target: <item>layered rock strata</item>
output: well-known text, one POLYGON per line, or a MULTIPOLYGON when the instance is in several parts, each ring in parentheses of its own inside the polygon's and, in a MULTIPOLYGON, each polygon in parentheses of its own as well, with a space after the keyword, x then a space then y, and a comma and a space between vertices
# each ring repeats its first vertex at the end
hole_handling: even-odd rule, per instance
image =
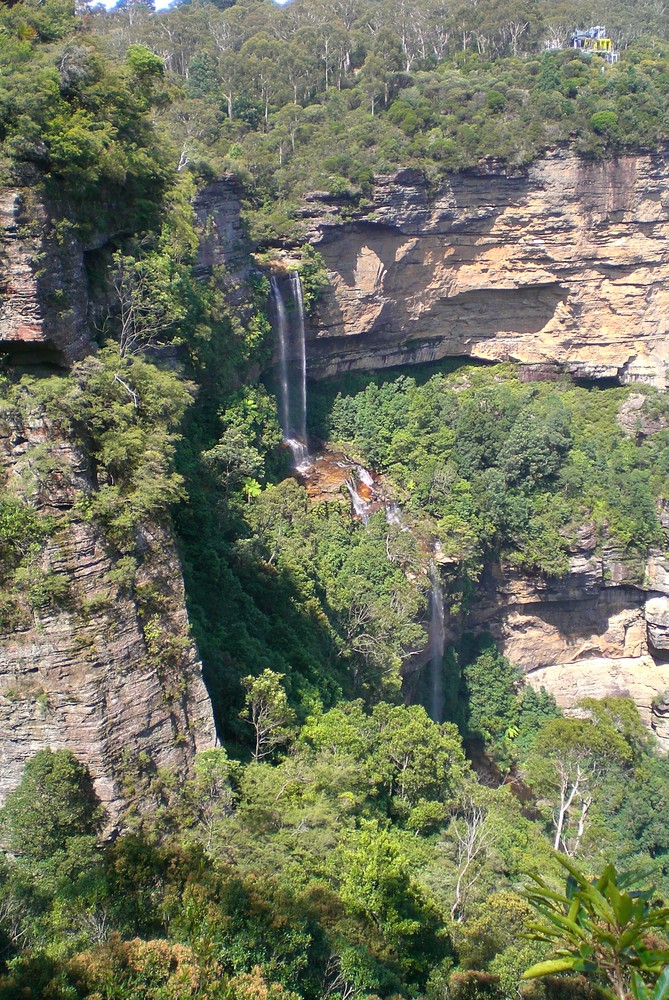
POLYGON ((168 528, 158 525, 143 526, 136 540, 136 569, 119 559, 98 527, 82 515, 82 504, 92 487, 88 458, 39 418, 22 421, 14 415, 0 422, 0 462, 5 469, 8 494, 24 498, 53 519, 54 528, 33 569, 33 586, 27 580, 22 587, 18 616, 0 639, 0 803, 19 780, 25 761, 39 750, 67 748, 88 765, 112 825, 125 798, 124 784, 142 769, 152 771, 164 767, 185 775, 196 751, 213 746, 216 740, 211 708, 188 627, 180 566, 168 528))
POLYGON ((646 564, 644 580, 613 549, 599 553, 595 550, 594 535, 584 532, 581 551, 573 556, 570 574, 561 580, 530 580, 507 568, 493 567, 486 574, 467 622, 469 628, 491 633, 504 654, 524 670, 531 685, 551 691, 560 706, 569 709, 585 697, 629 696, 637 703, 643 721, 654 731, 664 752, 669 752, 669 562, 663 552, 653 553, 646 564))
MULTIPOLYGON (((136 571, 107 542, 100 527, 83 516, 86 496, 92 492, 94 476, 86 455, 56 433, 39 416, 24 422, 15 412, 0 420, 0 473, 9 491, 54 518, 55 528, 31 572, 37 582, 24 581, 18 589, 18 610, 0 606, 0 803, 19 780, 25 761, 41 748, 67 748, 88 765, 112 825, 122 808, 129 781, 142 768, 151 772, 163 767, 185 775, 196 752, 216 744, 212 710, 188 626, 180 565, 168 526, 144 524, 136 539, 136 571)), ((34 190, 0 190, 0 351, 15 364, 70 364, 92 351, 90 316, 115 310, 103 288, 92 303, 88 287, 87 252, 105 249, 111 234, 99 234, 86 245, 72 227, 58 220, 34 190)), ((196 272, 203 278, 216 277, 225 288, 229 302, 243 304, 242 285, 252 261, 240 219, 240 187, 234 178, 226 176, 198 192, 194 206, 200 241, 196 272)))
POLYGON ((320 303, 308 346, 309 370, 314 378, 354 369, 370 369, 456 357, 521 362, 540 378, 562 370, 581 378, 644 381, 664 386, 669 358, 669 161, 664 153, 625 157, 601 163, 588 163, 561 149, 517 172, 490 167, 449 176, 433 188, 419 170, 377 178, 369 203, 357 208, 315 192, 303 208, 312 239, 325 259, 330 283, 320 303))

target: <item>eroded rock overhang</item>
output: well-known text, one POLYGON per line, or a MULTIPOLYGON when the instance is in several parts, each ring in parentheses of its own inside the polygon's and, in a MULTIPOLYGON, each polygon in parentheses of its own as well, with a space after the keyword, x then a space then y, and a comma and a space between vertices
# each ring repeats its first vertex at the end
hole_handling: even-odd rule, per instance
POLYGON ((561 149, 523 170, 512 171, 491 167, 450 175, 434 187, 420 171, 410 170, 378 178, 368 204, 353 210, 322 194, 311 194, 304 208, 311 239, 325 259, 329 280, 310 331, 309 368, 311 377, 326 377, 354 369, 372 369, 458 357, 495 361, 516 361, 546 376, 551 370, 581 378, 665 385, 669 363, 669 162, 665 151, 592 163, 561 149))

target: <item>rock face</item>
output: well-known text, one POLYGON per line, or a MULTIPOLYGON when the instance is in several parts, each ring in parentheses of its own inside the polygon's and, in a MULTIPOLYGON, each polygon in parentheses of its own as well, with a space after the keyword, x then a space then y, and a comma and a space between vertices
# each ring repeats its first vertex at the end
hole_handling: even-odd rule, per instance
POLYGON ((243 190, 238 180, 232 175, 225 175, 197 192, 193 205, 197 221, 200 238, 196 269, 198 275, 208 277, 217 272, 227 292, 234 295, 237 286, 247 275, 250 264, 250 244, 241 220, 241 205, 243 190))
POLYGON ((15 415, 0 423, 0 463, 4 468, 9 493, 25 498, 53 518, 55 528, 34 568, 35 578, 21 586, 22 602, 8 629, 6 619, 0 618, 0 679, 0 803, 19 780, 26 759, 43 748, 67 748, 88 765, 112 825, 124 801, 123 782, 143 771, 166 767, 185 775, 196 751, 213 746, 216 740, 211 708, 188 627, 180 567, 168 528, 149 524, 137 539, 138 564, 135 573, 106 543, 98 527, 85 520, 77 504, 92 490, 88 458, 57 434, 39 418, 21 422, 15 415))
POLYGON ((46 207, 31 190, 0 189, 0 351, 19 363, 47 362, 65 364, 83 357, 91 347, 87 321, 88 296, 83 247, 70 228, 61 225, 57 235, 46 207))
POLYGON ((607 696, 628 696, 636 703, 642 720, 657 736, 660 749, 665 753, 669 752, 669 703, 665 696, 669 688, 669 663, 657 663, 648 655, 629 658, 593 658, 558 664, 531 672, 528 680, 537 688, 544 687, 554 695, 559 706, 568 709, 584 698, 601 698, 607 696))
MULTIPOLYGON (((81 505, 94 486, 88 457, 51 429, 39 416, 26 421, 13 412, 0 419, 0 475, 8 490, 54 518, 55 529, 32 570, 35 580, 25 580, 10 614, 0 600, 0 803, 19 780, 26 759, 42 748, 67 748, 88 765, 112 825, 126 798, 124 783, 139 772, 165 768, 185 775, 196 751, 216 745, 213 715, 187 621, 181 568, 168 526, 145 524, 136 542, 138 566, 131 568, 105 540, 101 530, 83 516, 81 505)), ((58 226, 33 190, 0 190, 0 350, 17 364, 53 363, 65 366, 91 352, 86 247, 67 226, 58 226)), ((199 192, 194 206, 201 237, 197 268, 201 277, 217 274, 232 300, 251 263, 240 219, 240 191, 235 179, 226 176, 199 192)), ((105 247, 106 234, 95 237, 95 248, 105 247)), ((95 307, 107 310, 103 292, 95 307)))
MULTIPOLYGON (((57 217, 33 189, 0 189, 0 355, 7 354, 12 362, 23 365, 49 363, 65 366, 86 356, 91 350, 91 326, 88 315, 98 310, 104 315, 111 306, 100 290, 101 301, 90 301, 86 254, 105 247, 111 234, 98 233, 87 243, 82 242, 73 227, 57 217)), ((249 246, 240 220, 241 187, 233 175, 226 175, 197 192, 194 208, 201 238, 196 271, 202 277, 217 272, 231 302, 244 299, 239 287, 250 267, 249 246)))
MULTIPOLYGON (((419 170, 377 178, 370 200, 358 208, 322 193, 312 193, 303 207, 311 238, 324 258, 330 279, 309 332, 307 351, 311 378, 327 377, 347 371, 435 361, 450 357, 519 362, 526 379, 551 379, 564 372, 588 380, 640 381, 666 388, 669 359, 669 162, 666 152, 588 164, 567 151, 557 149, 524 171, 510 172, 492 166, 451 176, 433 188, 419 170)), ((570 575, 559 581, 528 580, 507 567, 489 569, 465 627, 491 633, 504 653, 526 671, 531 682, 551 690, 566 708, 585 696, 628 693, 669 751, 669 567, 663 552, 652 554, 645 569, 628 565, 621 552, 596 550, 595 532, 586 529, 573 555, 570 575)), ((630 396, 619 416, 626 434, 656 432, 641 412, 643 396, 630 396)))
POLYGON ((495 567, 486 573, 466 625, 475 631, 487 631, 494 637, 502 652, 525 671, 530 684, 550 690, 561 707, 570 708, 583 698, 627 695, 635 701, 646 724, 654 731, 663 750, 669 753, 669 579, 665 554, 653 553, 647 564, 644 579, 614 551, 595 552, 593 532, 591 549, 586 531, 582 550, 573 556, 571 573, 562 580, 528 580, 508 568, 495 567))
POLYGON ((613 378, 623 382, 644 381, 665 386, 669 356, 669 160, 665 154, 629 156, 603 163, 586 163, 567 151, 555 151, 523 172, 511 173, 493 168, 450 176, 435 190, 420 172, 408 170, 378 179, 369 203, 342 216, 342 203, 316 192, 304 206, 312 237, 326 261, 330 281, 311 329, 308 350, 310 375, 319 378, 352 369, 371 369, 459 356, 492 361, 515 360, 528 366, 528 376, 547 377, 560 370, 587 379, 613 378))

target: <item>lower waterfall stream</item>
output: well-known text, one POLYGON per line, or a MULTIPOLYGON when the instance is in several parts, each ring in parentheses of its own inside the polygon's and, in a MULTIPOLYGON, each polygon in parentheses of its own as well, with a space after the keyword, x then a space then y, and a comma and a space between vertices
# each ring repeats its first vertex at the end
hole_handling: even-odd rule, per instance
POLYGON ((429 661, 430 677, 429 714, 433 721, 439 723, 443 721, 444 710, 443 659, 445 647, 445 632, 443 591, 438 568, 436 564, 432 562, 429 569, 429 575, 431 586, 429 605, 429 649, 430 657, 429 661))

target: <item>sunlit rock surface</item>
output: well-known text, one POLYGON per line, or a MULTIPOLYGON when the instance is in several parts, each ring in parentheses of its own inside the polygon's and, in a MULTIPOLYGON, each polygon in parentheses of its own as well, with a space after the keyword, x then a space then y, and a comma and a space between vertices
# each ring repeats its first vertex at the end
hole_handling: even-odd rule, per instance
POLYGON ((91 469, 88 457, 59 436, 42 421, 0 423, 0 464, 10 489, 53 517, 56 527, 40 558, 40 570, 58 577, 65 586, 58 600, 23 609, 21 620, 5 631, 0 620, 0 803, 19 780, 26 760, 43 748, 68 749, 89 766, 97 792, 112 824, 124 800, 123 781, 136 774, 140 753, 146 769, 166 767, 183 775, 189 771, 195 752, 215 745, 212 711, 186 617, 182 576, 175 547, 167 527, 156 524, 144 524, 137 539, 138 567, 134 580, 120 579, 118 559, 95 523, 87 521, 77 505, 91 490, 91 469), (39 491, 30 489, 37 462, 51 469, 39 491))
POLYGON ((314 239, 326 262, 330 280, 311 331, 309 348, 310 372, 315 378, 353 369, 369 369, 462 356, 491 361, 517 360, 542 377, 565 370, 577 377, 665 385, 669 353, 669 164, 665 154, 632 156, 591 164, 566 151, 555 151, 523 171, 511 172, 491 167, 450 176, 432 188, 419 170, 378 178, 371 199, 358 209, 317 193, 308 198, 304 211, 314 239))

